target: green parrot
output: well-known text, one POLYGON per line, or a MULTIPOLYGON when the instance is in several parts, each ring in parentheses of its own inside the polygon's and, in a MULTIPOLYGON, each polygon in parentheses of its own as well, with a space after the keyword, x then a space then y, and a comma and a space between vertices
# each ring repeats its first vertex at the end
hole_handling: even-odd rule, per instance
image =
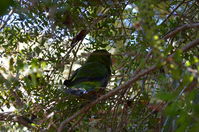
POLYGON ((112 66, 111 58, 111 54, 105 50, 97 50, 93 52, 92 52, 83 65, 78 69, 77 69, 69 80, 65 80, 64 83, 64 85, 68 88, 64 91, 68 94, 89 98, 96 99, 97 97, 105 92, 105 89, 107 85, 111 75, 111 64, 112 66))
POLYGON ((12 0, 0 0, 0 16, 2 16, 6 14, 8 9, 9 9, 9 7, 14 5, 14 1, 12 0))

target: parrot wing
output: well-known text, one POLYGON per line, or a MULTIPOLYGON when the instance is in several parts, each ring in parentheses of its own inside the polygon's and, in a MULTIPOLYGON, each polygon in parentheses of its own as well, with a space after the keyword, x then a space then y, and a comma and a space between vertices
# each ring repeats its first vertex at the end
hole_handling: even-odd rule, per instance
POLYGON ((72 76, 70 80, 65 80, 64 83, 69 89, 66 90, 66 93, 77 95, 80 95, 85 94, 94 90, 104 89, 106 87, 111 74, 111 72, 109 68, 108 68, 104 65, 100 63, 94 62, 90 62, 83 65, 83 66, 76 70, 74 74, 72 76))

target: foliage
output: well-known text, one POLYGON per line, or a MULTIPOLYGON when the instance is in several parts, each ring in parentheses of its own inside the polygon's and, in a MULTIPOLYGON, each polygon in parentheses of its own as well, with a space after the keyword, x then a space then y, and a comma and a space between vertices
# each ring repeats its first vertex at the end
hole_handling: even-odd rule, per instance
POLYGON ((79 65, 83 64, 88 54, 97 49, 108 49, 112 54, 113 65, 111 79, 106 92, 108 93, 117 88, 122 87, 117 93, 111 95, 90 108, 75 119, 64 125, 64 130, 71 131, 162 131, 195 131, 199 129, 199 96, 198 92, 199 60, 199 45, 195 45, 188 49, 185 49, 190 42, 198 43, 199 31, 198 33, 199 23, 199 2, 194 0, 102 0, 16 0, 4 4, 0 15, 0 106, 1 110, 0 117, 0 129, 13 131, 40 130, 53 131, 57 130, 62 122, 72 116, 74 113, 87 106, 91 102, 80 98, 68 95, 64 93, 63 82, 79 65), (157 67, 141 76, 129 85, 125 85, 133 78, 154 65, 157 67))

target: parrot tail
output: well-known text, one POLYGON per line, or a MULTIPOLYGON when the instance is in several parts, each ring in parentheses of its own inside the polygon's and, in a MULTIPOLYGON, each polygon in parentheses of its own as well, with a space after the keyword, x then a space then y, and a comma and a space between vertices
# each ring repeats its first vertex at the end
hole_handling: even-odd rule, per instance
POLYGON ((67 89, 66 88, 65 93, 73 95, 80 96, 88 92, 84 91, 86 90, 78 89, 79 90, 68 88, 70 89, 67 89))

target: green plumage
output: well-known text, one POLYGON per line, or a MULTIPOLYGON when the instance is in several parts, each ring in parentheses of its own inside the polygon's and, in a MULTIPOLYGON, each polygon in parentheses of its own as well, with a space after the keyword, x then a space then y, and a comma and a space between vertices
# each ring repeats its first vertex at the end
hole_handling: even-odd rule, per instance
POLYGON ((90 55, 86 61, 80 68, 76 70, 70 79, 64 81, 64 85, 67 86, 66 93, 79 96, 83 96, 87 95, 94 94, 94 98, 96 98, 97 94, 102 92, 103 93, 107 85, 110 78, 111 72, 111 54, 105 50, 97 50, 90 54, 90 55))

